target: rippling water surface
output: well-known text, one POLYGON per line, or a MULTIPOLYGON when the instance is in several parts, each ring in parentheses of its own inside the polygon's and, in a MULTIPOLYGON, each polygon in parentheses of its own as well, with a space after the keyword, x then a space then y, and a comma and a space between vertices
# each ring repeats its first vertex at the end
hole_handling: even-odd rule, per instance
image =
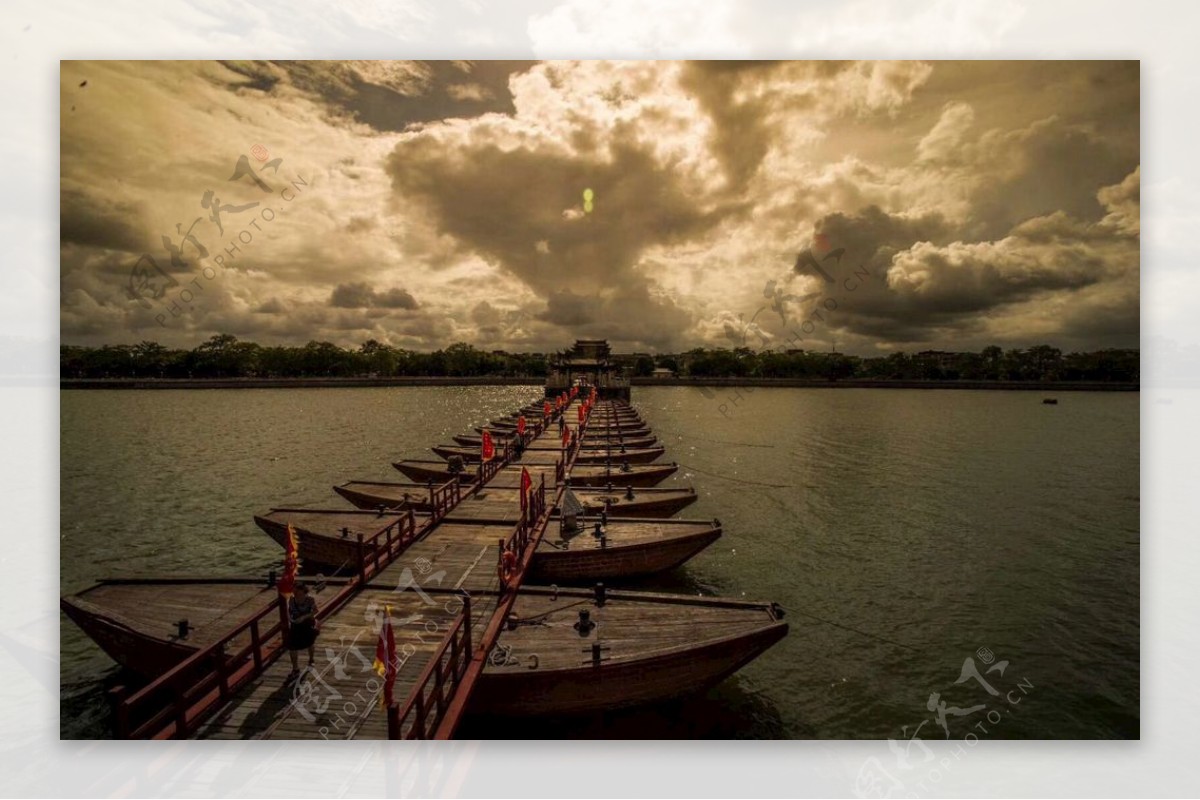
MULTIPOLYGON (((1137 394, 1062 393, 1056 407, 1027 392, 756 389, 733 406, 723 388, 714 396, 691 388, 638 388, 633 399, 682 469, 671 483, 692 483, 701 496, 685 515, 720 518, 726 536, 677 572, 641 584, 647 588, 772 600, 788 609, 790 636, 725 683, 701 696, 645 711, 500 729, 476 720, 463 733, 473 736, 517 736, 906 738, 924 722, 921 738, 938 738, 937 703, 945 703, 947 730, 959 739, 992 709, 1005 712, 987 738, 1137 737, 1139 732, 1139 419, 1137 394), (970 657, 981 675, 956 683, 970 657)), ((276 505, 343 504, 329 487, 348 479, 400 480, 389 461, 427 455, 427 448, 534 397, 534 387, 407 388, 70 392, 62 392, 61 591, 79 591, 100 576, 190 572, 223 575, 263 572, 278 562, 281 551, 254 524, 250 515, 276 505)), ((113 664, 65 616, 62 620, 63 737, 104 736, 107 712, 101 687, 113 664)))

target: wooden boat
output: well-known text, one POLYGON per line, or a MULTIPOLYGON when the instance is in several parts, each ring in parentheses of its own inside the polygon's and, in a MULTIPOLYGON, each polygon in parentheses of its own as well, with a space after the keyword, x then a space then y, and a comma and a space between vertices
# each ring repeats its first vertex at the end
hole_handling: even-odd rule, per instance
POLYGON ((721 537, 720 521, 612 518, 601 529, 603 536, 597 536, 595 529, 598 519, 580 521, 577 531, 563 531, 560 520, 553 520, 531 563, 531 582, 547 584, 586 585, 599 581, 612 581, 640 577, 670 570, 680 565, 721 537))
POLYGON ((571 715, 601 712, 663 701, 696 692, 718 683, 783 638, 789 629, 778 606, 761 603, 634 592, 604 591, 602 603, 597 591, 523 588, 514 605, 507 628, 502 631, 468 704, 473 714, 505 716, 571 715))
POLYGON ((669 517, 698 500, 694 488, 640 488, 632 491, 632 496, 628 493, 634 487, 626 487, 626 491, 595 488, 580 488, 572 487, 572 491, 583 505, 585 514, 592 516, 606 510, 608 517, 647 517, 662 518, 669 517))
MULTIPOLYGON (((628 472, 617 466, 609 468, 604 465, 582 465, 574 467, 570 476, 571 484, 577 486, 605 486, 610 483, 616 487, 645 487, 656 486, 679 469, 674 463, 665 464, 655 463, 642 465, 630 465, 628 472)), ((406 460, 392 463, 395 468, 414 481, 442 483, 452 478, 447 462, 430 460, 406 460)), ((532 472, 536 468, 540 470, 554 465, 523 459, 521 463, 532 472)), ((468 469, 456 475, 463 483, 473 481, 477 476, 475 470, 468 469)), ((509 472, 511 481, 516 481, 521 469, 518 465, 514 474, 509 472)), ((498 475, 491 485, 497 485, 498 475)))
MULTIPOLYGON (((113 578, 102 580, 87 590, 61 598, 60 605, 65 614, 91 638, 118 664, 150 679, 160 675, 194 652, 217 640, 278 597, 277 588, 267 578, 161 577, 157 578, 113 578)), ((329 579, 309 585, 319 603, 323 592, 333 593, 344 584, 344 580, 329 579)), ((246 643, 235 640, 234 648, 246 643)))
POLYGON ((415 460, 411 459, 393 463, 393 467, 414 481, 442 483, 457 477, 461 482, 466 483, 473 481, 478 477, 476 471, 472 469, 466 469, 457 473, 452 473, 447 462, 440 460, 415 460))
POLYGON ((610 468, 605 465, 584 464, 575 466, 570 472, 569 483, 573 486, 602 487, 610 484, 616 487, 655 487, 668 477, 678 471, 678 466, 673 463, 665 464, 655 463, 651 464, 631 465, 627 471, 617 466, 610 468))
MULTIPOLYGON (((609 439, 604 436, 587 434, 582 441, 585 448, 596 448, 605 447, 611 444, 614 450, 624 447, 648 447, 656 444, 657 440, 653 434, 649 434, 635 437, 619 437, 614 436, 609 439)), ((451 437, 458 445, 478 449, 482 445, 482 435, 461 434, 451 437)), ((561 450, 561 444, 557 442, 547 442, 543 440, 535 440, 526 446, 526 450, 561 450)), ((510 437, 495 436, 495 442, 501 442, 510 437)))
MULTIPOLYGON (((364 560, 372 557, 377 549, 385 547, 385 538, 376 536, 390 529, 398 536, 410 512, 365 510, 306 508, 276 508, 267 514, 254 516, 255 522, 282 547, 285 546, 287 525, 291 524, 297 532, 301 557, 301 569, 306 572, 326 571, 334 573, 355 571, 361 555, 364 560), (359 535, 366 541, 360 543, 359 535)), ((415 518, 418 526, 429 518, 423 516, 415 518)))
POLYGON ((652 462, 665 454, 666 448, 660 445, 640 448, 626 447, 622 453, 620 447, 581 448, 575 459, 575 464, 600 464, 611 463, 618 469, 622 463, 637 464, 644 464, 652 462))
MULTIPOLYGON (((697 500, 694 490, 689 487, 685 489, 666 489, 656 488, 635 490, 632 498, 620 490, 610 493, 603 489, 571 489, 583 505, 585 515, 598 516, 603 509, 609 516, 661 518, 669 517, 697 500)), ((516 523, 520 513, 518 488, 499 488, 490 484, 463 500, 447 514, 447 519, 497 523, 503 522, 516 523)))
MULTIPOLYGON (((589 423, 587 432, 594 436, 605 436, 609 430, 612 436, 616 437, 619 430, 623 436, 648 435, 653 432, 646 423, 631 423, 627 425, 605 425, 597 423, 589 423)), ((499 431, 510 434, 515 431, 515 423, 511 424, 501 424, 489 426, 485 429, 495 434, 499 431)), ((474 427, 476 433, 482 434, 485 428, 481 426, 474 427)), ((572 420, 570 424, 573 430, 576 424, 572 420)), ((556 422, 549 429, 555 430, 556 422)))
POLYGON ((434 484, 430 481, 425 483, 407 482, 384 482, 350 481, 343 484, 332 487, 334 491, 357 507, 365 510, 413 508, 414 511, 427 513, 432 509, 431 489, 434 484))
MULTIPOLYGON (((610 461, 619 466, 622 462, 635 463, 650 463, 665 454, 665 447, 659 445, 639 448, 626 447, 623 452, 618 448, 582 448, 576 457, 576 463, 603 463, 610 461)), ((454 445, 438 445, 430 449, 437 455, 447 460, 458 456, 465 463, 473 463, 481 461, 481 453, 479 448, 454 445)), ((556 449, 552 450, 529 448, 527 452, 532 456, 539 453, 550 453, 556 456, 560 451, 556 449)))

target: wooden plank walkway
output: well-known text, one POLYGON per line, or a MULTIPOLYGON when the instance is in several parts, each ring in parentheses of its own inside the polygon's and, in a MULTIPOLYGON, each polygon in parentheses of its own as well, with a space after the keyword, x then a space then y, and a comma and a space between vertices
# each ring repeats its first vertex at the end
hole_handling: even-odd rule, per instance
MULTIPOLYGON (((289 683, 290 660, 285 653, 240 689, 199 727, 195 738, 236 739, 282 738, 293 739, 387 738, 387 717, 380 705, 381 680, 371 667, 385 606, 390 607, 397 649, 403 660, 395 681, 394 699, 401 704, 410 695, 462 611, 462 592, 471 594, 471 624, 477 648, 486 630, 496 630, 500 585, 497 569, 500 541, 510 536, 521 515, 518 490, 522 465, 529 469, 536 487, 545 475, 548 508, 557 501, 554 463, 559 454, 552 450, 526 450, 475 495, 467 498, 377 575, 339 610, 322 622, 313 669, 304 669, 307 653, 301 652, 301 679, 289 683)), ((555 423, 534 440, 546 444, 561 440, 555 423)), ((575 402, 565 412, 574 429, 575 402)), ((461 708, 466 698, 453 698, 461 708)))

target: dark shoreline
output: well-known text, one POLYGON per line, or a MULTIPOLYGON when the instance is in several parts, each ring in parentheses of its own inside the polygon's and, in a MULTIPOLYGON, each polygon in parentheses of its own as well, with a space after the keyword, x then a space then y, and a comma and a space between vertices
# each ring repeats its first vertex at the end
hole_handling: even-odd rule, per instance
MULTIPOLYGON (((437 377, 397 376, 391 377, 320 378, 137 379, 128 378, 106 379, 61 379, 59 389, 133 389, 137 390, 206 389, 333 388, 352 388, 402 386, 541 386, 545 379, 537 377, 437 377)), ((937 381, 850 379, 833 381, 818 379, 720 378, 645 378, 632 378, 633 386, 671 386, 719 388, 936 389, 1042 391, 1140 391, 1140 383, 1085 381, 1060 382, 1030 381, 948 380, 937 381)))

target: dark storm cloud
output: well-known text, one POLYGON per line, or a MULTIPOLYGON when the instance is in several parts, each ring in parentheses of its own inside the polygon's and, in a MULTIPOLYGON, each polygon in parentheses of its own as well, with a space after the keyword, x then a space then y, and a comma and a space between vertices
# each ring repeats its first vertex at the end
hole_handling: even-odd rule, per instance
POLYGON ((899 342, 922 342, 961 332, 983 332, 1003 313, 1018 314, 1030 303, 1067 303, 1058 315, 1062 335, 1077 341, 1099 337, 1122 346, 1136 345, 1138 310, 1138 245, 1137 216, 1138 176, 1136 172, 1100 191, 1097 206, 1105 213, 1098 222, 1087 222, 1061 211, 1027 220, 999 239, 965 242, 958 238, 962 231, 937 214, 914 217, 889 214, 874 206, 854 215, 832 214, 817 222, 816 230, 828 239, 829 247, 844 247, 846 252, 827 291, 840 297, 836 325, 846 332, 863 337, 899 342))
POLYGON ((398 288, 392 288, 379 293, 364 281, 336 285, 330 299, 330 306, 337 308, 372 308, 412 310, 418 308, 418 303, 408 291, 398 288))
POLYGON ((1083 220, 1097 220, 1103 211, 1095 193, 1101 187, 1116 184, 1137 167, 1138 158, 1093 133, 1088 127, 1063 124, 1055 118, 1047 118, 1021 131, 985 135, 979 144, 977 157, 983 167, 997 161, 1008 161, 1013 165, 995 181, 985 183, 975 197, 972 213, 974 224, 968 234, 980 239, 999 237, 1023 220, 1060 211, 1083 220))
POLYGON ((477 253, 520 279, 549 304, 543 318, 567 327, 582 323, 605 323, 638 318, 641 333, 659 342, 678 335, 688 322, 686 313, 649 290, 648 278, 635 268, 642 253, 651 246, 678 243, 708 231, 734 209, 731 205, 705 208, 684 189, 676 172, 659 164, 651 154, 618 136, 608 143, 611 157, 566 154, 556 148, 501 148, 491 143, 470 143, 460 148, 447 148, 433 136, 413 138, 398 147, 388 163, 393 182, 403 198, 420 200, 433 211, 440 231, 454 236, 465 252, 477 253), (580 207, 583 190, 593 190, 595 211, 586 214, 580 207), (621 304, 605 297, 619 292, 621 304))
POLYGON ((459 62, 455 61, 370 62, 276 61, 272 62, 221 62, 239 76, 233 82, 237 87, 270 93, 283 81, 320 97, 333 108, 381 131, 403 131, 411 125, 458 117, 469 118, 492 112, 511 114, 514 109, 512 96, 508 89, 508 77, 527 69, 536 62, 516 61, 459 62))
POLYGON ((256 308, 254 313, 265 314, 283 314, 287 312, 286 306, 277 298, 272 298, 256 308))
POLYGON ((769 107, 762 98, 737 99, 743 80, 749 80, 775 68, 776 62, 694 62, 686 64, 680 79, 681 87, 695 96, 713 121, 711 147, 723 166, 730 184, 740 188, 753 176, 769 149, 772 132, 766 118, 769 107))
POLYGON ((594 322, 598 311, 598 304, 595 299, 576 294, 570 290, 554 291, 547 299, 547 307, 541 318, 556 325, 565 326, 580 326, 594 322))
MULTIPOLYGON (((218 331, 276 343, 327 339, 352 346, 367 338, 428 350, 462 340, 485 346, 547 351, 576 336, 606 336, 621 350, 727 345, 724 321, 754 317, 768 280, 795 299, 834 291, 819 275, 787 272, 816 233, 846 250, 841 262, 822 262, 840 282, 860 268, 869 272, 818 332, 859 353, 919 343, 949 349, 978 342, 1137 345, 1139 152, 1137 64, 1116 62, 576 62, 342 62, 62 62, 64 113, 61 134, 61 312, 63 337, 96 344, 154 337, 189 347, 218 331), (204 232, 211 259, 188 264, 218 271, 188 312, 163 327, 154 321, 170 298, 155 299, 152 311, 129 296, 130 266, 144 252, 170 267, 160 238, 194 216, 203 190, 223 186, 234 156, 256 142, 285 157, 282 170, 306 175, 308 188, 223 271, 212 259, 219 250, 204 232), (594 209, 583 209, 583 190, 592 190, 594 209)), ((753 322, 774 338, 788 321, 769 310, 753 322)), ((812 300, 791 299, 790 320, 812 310, 812 300)))
POLYGON ((114 201, 74 189, 63 189, 60 194, 60 242, 135 253, 148 249, 149 242, 139 223, 141 208, 133 203, 114 201))

